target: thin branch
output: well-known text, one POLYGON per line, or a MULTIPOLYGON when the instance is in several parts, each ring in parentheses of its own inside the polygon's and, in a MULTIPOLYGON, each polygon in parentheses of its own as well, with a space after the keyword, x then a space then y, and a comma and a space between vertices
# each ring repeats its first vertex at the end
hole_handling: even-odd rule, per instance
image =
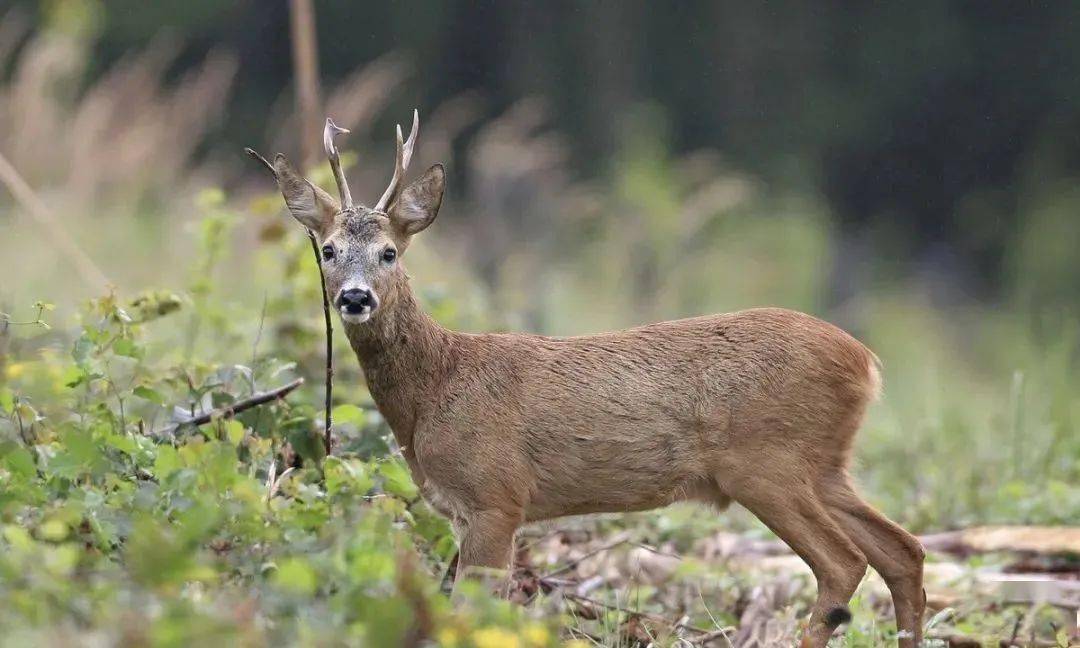
POLYGON ((319 271, 325 327, 326 355, 325 374, 324 424, 325 428, 324 437, 324 445, 326 456, 330 456, 332 445, 332 417, 331 412, 334 369, 333 362, 333 331, 329 300, 326 289, 324 273, 318 243, 315 235, 311 230, 307 230, 308 235, 319 271))
POLYGON ((19 433, 21 438, 26 446, 27 446, 32 452, 36 444, 35 440, 29 435, 27 430, 26 430, 22 416, 17 406, 14 413, 18 423, 19 433))
POLYGON ((69 258, 75 266, 77 273, 93 291, 106 290, 111 284, 108 278, 94 262, 77 244, 71 236, 3 154, 0 154, 0 180, 23 209, 35 222, 45 230, 51 241, 60 247, 64 257, 69 258))
POLYGON ((237 402, 229 406, 215 409, 177 424, 171 428, 157 432, 158 435, 172 435, 185 426, 191 426, 196 427, 210 422, 217 419, 229 419, 242 412, 257 406, 265 404, 282 398, 303 384, 303 377, 297 379, 273 390, 257 393, 246 399, 237 402))
POLYGON ((926 638, 945 642, 949 645, 967 646, 995 645, 1004 648, 1016 647, 1033 648, 1061 648, 1065 645, 1051 640, 1032 638, 1025 640, 1000 638, 996 643, 988 643, 994 641, 987 637, 978 637, 957 633, 929 633, 926 638))
POLYGON ((565 564, 546 573, 540 578, 545 579, 553 577, 571 570, 587 559, 601 553, 609 551, 618 547, 628 542, 630 537, 629 533, 622 533, 618 538, 602 546, 588 552, 577 558, 570 560, 565 564))

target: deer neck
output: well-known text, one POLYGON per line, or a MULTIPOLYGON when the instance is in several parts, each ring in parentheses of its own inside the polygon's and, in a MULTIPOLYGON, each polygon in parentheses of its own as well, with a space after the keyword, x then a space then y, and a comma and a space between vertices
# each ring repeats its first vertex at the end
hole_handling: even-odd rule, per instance
POLYGON ((381 312, 364 324, 345 324, 345 332, 360 363, 370 392, 380 412, 388 422, 400 446, 408 452, 411 448, 416 419, 427 409, 425 405, 438 390, 450 370, 452 333, 437 323, 420 308, 406 282, 393 304, 384 304, 381 312))

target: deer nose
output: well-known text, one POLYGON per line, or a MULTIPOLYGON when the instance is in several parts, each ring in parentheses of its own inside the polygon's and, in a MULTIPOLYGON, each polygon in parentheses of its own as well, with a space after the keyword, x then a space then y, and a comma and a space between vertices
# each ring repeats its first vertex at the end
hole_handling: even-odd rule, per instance
POLYGON ((361 314, 366 310, 370 312, 376 308, 377 304, 377 300, 374 294, 370 289, 364 288, 343 290, 339 295, 337 301, 337 305, 340 310, 349 314, 361 314))

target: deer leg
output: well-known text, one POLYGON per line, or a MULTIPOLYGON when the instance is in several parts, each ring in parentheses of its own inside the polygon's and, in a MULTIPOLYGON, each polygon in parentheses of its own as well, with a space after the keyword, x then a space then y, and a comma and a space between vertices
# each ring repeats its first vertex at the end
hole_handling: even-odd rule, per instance
POLYGON ((514 535, 522 520, 521 513, 513 514, 501 510, 491 509, 474 513, 465 520, 462 526, 458 568, 454 585, 455 592, 464 578, 476 579, 490 586, 494 590, 505 596, 508 590, 514 535))
POLYGON ((925 596, 922 588, 924 551, 918 540, 861 499, 845 476, 842 480, 832 481, 821 489, 821 495, 830 513, 867 557, 872 567, 882 576, 892 595, 898 631, 906 634, 897 640, 900 648, 913 648, 921 644, 922 620, 925 604, 925 596))
POLYGON ((867 567, 867 559, 855 544, 830 516, 810 485, 796 478, 788 482, 775 482, 756 476, 729 481, 723 484, 725 491, 754 514, 810 566, 817 581, 818 595, 801 644, 802 648, 824 648, 837 626, 851 619, 847 604, 864 575, 867 567))

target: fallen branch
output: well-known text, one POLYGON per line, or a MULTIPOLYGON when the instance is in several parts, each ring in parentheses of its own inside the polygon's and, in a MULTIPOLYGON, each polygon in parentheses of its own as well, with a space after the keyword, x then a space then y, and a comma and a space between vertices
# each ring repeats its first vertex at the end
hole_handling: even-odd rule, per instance
POLYGON ((1080 554, 1080 528, 1073 527, 1025 526, 988 526, 924 535, 919 539, 927 550, 964 556, 980 553, 1005 552, 1030 553, 1044 555, 1069 554, 1080 554))
MULTIPOLYGON (((1080 527, 1052 526, 984 526, 920 535, 919 539, 926 550, 965 557, 977 554, 1007 552, 1047 556, 1080 554, 1080 527)), ((716 534, 726 540, 726 544, 718 549, 721 555, 759 555, 770 556, 792 554, 790 547, 778 540, 748 540, 732 534, 716 534)))
POLYGON ((169 436, 173 435, 180 429, 186 426, 197 427, 215 420, 232 418, 237 414, 257 406, 265 404, 282 398, 303 384, 303 378, 298 378, 293 381, 275 389, 264 392, 255 393, 250 397, 232 404, 226 407, 218 408, 178 423, 171 428, 161 431, 155 434, 169 436))
POLYGON ((945 642, 951 648, 979 648, 990 645, 998 646, 1002 648, 1022 647, 1027 648, 1060 648, 1064 645, 1052 641, 1034 638, 1022 639, 1018 638, 993 640, 955 633, 929 633, 926 638, 945 642))

